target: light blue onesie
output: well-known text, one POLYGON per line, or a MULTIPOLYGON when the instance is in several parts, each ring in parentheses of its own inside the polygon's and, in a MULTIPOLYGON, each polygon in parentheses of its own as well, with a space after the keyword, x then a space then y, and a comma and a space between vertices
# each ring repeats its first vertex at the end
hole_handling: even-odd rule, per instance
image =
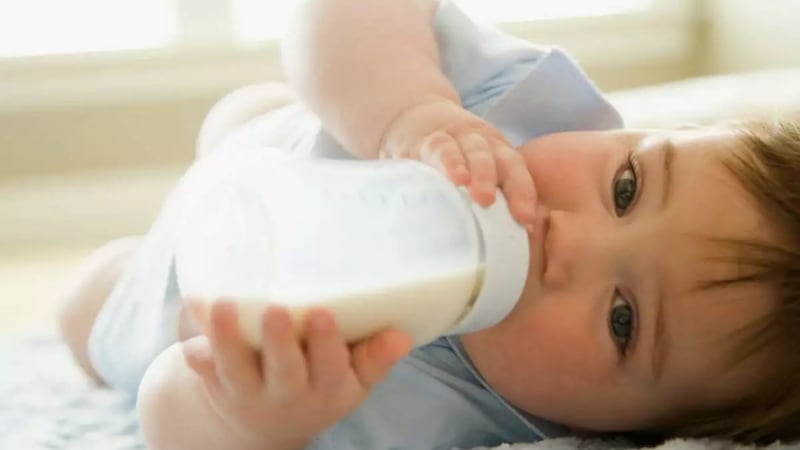
MULTIPOLYGON (((307 449, 449 449, 532 441, 567 434, 563 427, 525 414, 511 406, 485 383, 467 357, 457 337, 445 337, 417 349, 400 362, 357 411, 317 437, 307 449)), ((534 46, 489 27, 477 24, 466 16, 449 0, 442 0, 433 22, 443 71, 456 87, 466 108, 494 124, 515 147, 542 135, 559 131, 621 128, 622 119, 575 63, 559 50, 534 46)), ((90 358, 97 371, 112 387, 134 394, 149 363, 164 349, 177 340, 177 310, 180 294, 173 265, 171 197, 163 205, 161 213, 101 311, 92 330, 89 345, 90 358)), ((342 158, 351 157, 320 126, 319 120, 300 104, 293 104, 255 119, 241 127, 226 140, 218 152, 261 151, 276 147, 317 157, 342 158)))

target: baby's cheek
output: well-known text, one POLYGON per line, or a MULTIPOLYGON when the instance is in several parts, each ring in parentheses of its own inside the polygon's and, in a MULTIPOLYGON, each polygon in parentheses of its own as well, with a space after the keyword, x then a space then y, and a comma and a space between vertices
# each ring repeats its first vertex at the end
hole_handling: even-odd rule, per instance
POLYGON ((523 339, 529 343, 532 351, 528 357, 535 363, 552 369, 553 373, 568 374, 578 374, 595 373, 602 368, 605 359, 602 354, 607 348, 598 338, 597 326, 598 318, 592 316, 590 309, 567 299, 551 298, 534 303, 521 317, 517 339, 523 339))
POLYGON ((507 360, 513 363, 497 382, 500 393, 531 413, 560 413, 562 407, 565 415, 571 408, 583 407, 583 399, 588 398, 592 392, 609 383, 608 359, 604 357, 587 321, 588 313, 554 301, 554 305, 538 305, 534 308, 529 308, 515 321, 514 326, 504 337, 507 360), (539 410, 545 405, 549 405, 546 410, 539 410))

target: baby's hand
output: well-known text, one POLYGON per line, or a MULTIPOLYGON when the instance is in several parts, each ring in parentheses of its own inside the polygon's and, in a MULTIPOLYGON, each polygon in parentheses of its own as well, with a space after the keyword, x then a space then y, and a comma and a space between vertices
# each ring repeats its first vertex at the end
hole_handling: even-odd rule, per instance
POLYGON ((307 340, 304 346, 295 336, 291 319, 286 309, 270 307, 263 317, 263 348, 258 352, 248 345, 238 331, 236 306, 229 303, 215 303, 211 308, 206 334, 184 342, 183 349, 186 364, 201 377, 211 405, 234 433, 254 448, 302 448, 317 434, 342 419, 359 406, 374 385, 383 379, 394 364, 410 350, 411 338, 397 331, 386 331, 350 348, 338 332, 331 313, 323 310, 311 310, 307 317, 307 340))
POLYGON ((381 143, 379 157, 384 158, 407 158, 420 160, 440 170, 455 184, 467 186, 471 197, 481 205, 488 206, 494 201, 496 186, 500 186, 508 202, 511 213, 516 220, 523 224, 532 224, 535 217, 537 196, 534 182, 523 158, 494 126, 449 100, 442 99, 419 104, 403 112, 388 126, 381 143))

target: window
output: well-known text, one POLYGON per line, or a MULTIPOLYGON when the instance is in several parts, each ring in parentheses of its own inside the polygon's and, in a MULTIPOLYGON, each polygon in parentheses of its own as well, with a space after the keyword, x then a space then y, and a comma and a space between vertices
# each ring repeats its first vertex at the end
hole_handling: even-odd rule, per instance
POLYGON ((497 23, 527 21, 568 17, 593 16, 626 13, 644 9, 652 0, 569 0, 547 1, 489 0, 456 0, 463 9, 476 17, 480 17, 487 21, 497 23))
MULTIPOLYGON (((284 80, 277 39, 285 33, 291 12, 299 0, 0 0, 0 112, 115 102, 215 97, 247 83, 284 80)), ((647 82, 670 68, 683 68, 692 60, 697 7, 695 0, 453 0, 481 21, 500 23, 508 31, 524 39, 562 47, 595 75, 605 88, 647 82), (641 74, 656 74, 645 80, 641 74)))
POLYGON ((174 38, 177 30, 175 4, 166 0, 5 0, 0 2, 0 57, 30 56, 37 55, 162 47, 169 44, 174 38))
POLYGON ((237 41, 245 43, 281 37, 285 33, 291 11, 298 0, 286 0, 274 3, 255 0, 232 0, 232 19, 237 41))
MULTIPOLYGON (((463 9, 472 15, 486 21, 496 23, 525 21, 556 18, 615 14, 631 12, 645 9, 653 0, 568 0, 546 1, 496 0, 455 0, 463 9)), ((261 0, 231 0, 233 24, 237 40, 241 42, 252 42, 281 37, 285 31, 291 9, 298 0, 286 0, 279 2, 269 2, 261 0)))
MULTIPOLYGON (((292 9, 298 0, 14 0, 5 0, 0 3, 0 57, 29 56, 48 54, 73 53, 184 46, 216 48, 251 44, 278 38, 284 34, 292 9)), ((546 1, 494 0, 454 0, 469 12, 483 20, 496 23, 624 13, 642 10, 654 0, 568 0, 546 1)))

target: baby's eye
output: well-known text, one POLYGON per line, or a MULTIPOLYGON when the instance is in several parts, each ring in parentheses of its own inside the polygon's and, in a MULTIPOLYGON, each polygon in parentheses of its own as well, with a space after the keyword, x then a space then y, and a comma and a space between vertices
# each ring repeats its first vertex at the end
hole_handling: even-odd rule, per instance
POLYGON ((613 195, 616 213, 619 217, 625 214, 635 198, 637 190, 637 176, 635 168, 635 163, 630 157, 625 168, 613 182, 613 195))
POLYGON ((630 304, 619 292, 615 290, 614 297, 609 316, 609 328, 611 336, 622 355, 625 355, 631 342, 633 336, 634 322, 634 313, 630 304))

